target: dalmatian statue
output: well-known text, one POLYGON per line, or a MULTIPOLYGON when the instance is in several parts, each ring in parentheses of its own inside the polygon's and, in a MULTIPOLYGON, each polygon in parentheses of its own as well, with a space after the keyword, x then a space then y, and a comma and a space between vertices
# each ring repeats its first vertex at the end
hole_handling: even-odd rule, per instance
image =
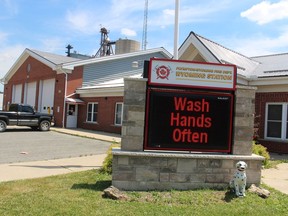
POLYGON ((244 197, 245 195, 246 181, 247 177, 246 176, 246 172, 247 164, 243 161, 239 161, 238 163, 237 161, 236 167, 237 169, 233 176, 232 180, 230 182, 230 187, 235 193, 237 197, 244 197))

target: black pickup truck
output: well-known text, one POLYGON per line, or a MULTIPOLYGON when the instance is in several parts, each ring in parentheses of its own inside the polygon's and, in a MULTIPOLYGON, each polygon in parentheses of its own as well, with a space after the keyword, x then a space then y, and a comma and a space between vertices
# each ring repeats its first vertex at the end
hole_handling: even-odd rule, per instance
POLYGON ((4 132, 6 129, 7 125, 27 126, 31 127, 34 131, 38 129, 42 131, 46 131, 50 130, 51 123, 53 123, 53 117, 51 114, 47 114, 36 112, 34 111, 33 107, 29 105, 19 104, 11 104, 9 107, 9 111, 0 111, 0 132, 4 132))

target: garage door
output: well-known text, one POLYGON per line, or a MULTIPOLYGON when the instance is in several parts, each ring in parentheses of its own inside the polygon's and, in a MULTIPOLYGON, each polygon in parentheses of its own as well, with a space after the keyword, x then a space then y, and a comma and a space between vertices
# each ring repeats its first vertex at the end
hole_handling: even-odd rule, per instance
POLYGON ((22 84, 17 84, 19 85, 13 85, 12 98, 12 103, 21 103, 22 95, 22 84))
POLYGON ((33 83, 26 83, 25 87, 24 102, 26 104, 28 104, 34 107, 35 107, 36 93, 36 82, 31 82, 33 83))
POLYGON ((54 98, 55 83, 55 79, 51 79, 47 80, 44 80, 40 82, 39 95, 39 110, 40 112, 53 114, 54 98))

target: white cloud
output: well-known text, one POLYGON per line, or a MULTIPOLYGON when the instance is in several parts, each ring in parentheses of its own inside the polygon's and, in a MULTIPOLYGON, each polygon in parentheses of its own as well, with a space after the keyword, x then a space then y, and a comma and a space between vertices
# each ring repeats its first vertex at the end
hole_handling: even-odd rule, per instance
POLYGON ((121 30, 121 34, 125 36, 132 37, 137 35, 136 31, 132 30, 133 29, 124 28, 122 29, 121 30))
MULTIPOLYGON (((68 22, 68 26, 72 29, 74 29, 80 32, 87 34, 91 34, 95 33, 96 29, 95 28, 95 24, 92 19, 93 15, 90 11, 81 10, 83 11, 67 11, 66 16, 66 21, 68 22)), ((99 31, 99 29, 96 30, 99 31)))
POLYGON ((239 37, 228 39, 228 41, 226 37, 222 43, 222 44, 229 48, 236 51, 249 57, 262 55, 266 55, 284 52, 287 52, 288 48, 288 26, 287 29, 281 32, 281 34, 277 37, 270 37, 266 35, 258 34, 259 35, 254 35, 248 38, 237 38, 239 37))
POLYGON ((0 52, 0 66, 1 64, 0 71, 0 79, 4 77, 11 67, 16 61, 17 59, 21 54, 24 50, 26 48, 22 45, 13 45, 15 46, 7 47, 1 47, 0 52))
POLYGON ((66 42, 63 39, 59 38, 45 38, 47 39, 42 39, 41 42, 42 42, 42 46, 41 50, 48 52, 54 53, 60 50, 64 50, 64 46, 66 42))
POLYGON ((276 20, 281 20, 287 18, 288 18, 288 12, 287 14, 288 8, 288 0, 280 0, 280 1, 276 3, 272 3, 269 1, 263 1, 260 3, 255 5, 249 9, 241 13, 241 17, 244 17, 260 25, 266 24, 272 22, 276 20))
POLYGON ((0 10, 0 20, 2 19, 6 19, 18 13, 18 7, 17 3, 14 2, 16 1, 10 0, 0 0, 1 7, 0 10))

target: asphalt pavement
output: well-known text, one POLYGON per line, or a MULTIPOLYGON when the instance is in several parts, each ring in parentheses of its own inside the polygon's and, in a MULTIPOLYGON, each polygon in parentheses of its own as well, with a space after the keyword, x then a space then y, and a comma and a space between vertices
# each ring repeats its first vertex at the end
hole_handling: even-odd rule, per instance
MULTIPOLYGON (((86 155, 79 157, 72 157, 61 159, 52 159, 37 161, 29 161, 25 162, 15 163, 0 164, 0 183, 6 181, 11 181, 15 180, 36 178, 55 175, 100 168, 106 155, 106 148, 105 148, 94 155, 86 155)), ((271 187, 282 192, 283 193, 288 194, 288 163, 281 163, 276 168, 266 169, 262 169, 262 182, 271 187)), ((103 133, 101 132, 78 129, 51 128, 51 130, 60 133, 72 135, 80 137, 85 137, 99 140, 111 143, 114 142, 121 142, 121 136, 116 134, 103 133)), ((286 154, 281 155, 272 153, 271 155, 271 159, 274 160, 284 159, 288 160, 288 155, 286 154)))

